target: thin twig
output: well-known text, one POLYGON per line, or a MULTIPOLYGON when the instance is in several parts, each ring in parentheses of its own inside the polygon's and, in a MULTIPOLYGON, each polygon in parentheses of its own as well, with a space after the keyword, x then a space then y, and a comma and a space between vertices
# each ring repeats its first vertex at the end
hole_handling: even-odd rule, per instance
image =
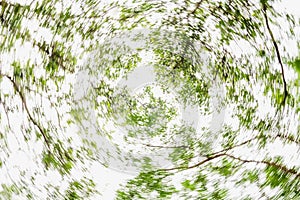
POLYGON ((0 98, 0 103, 2 104, 4 111, 5 112, 8 123, 9 130, 10 129, 12 129, 11 126, 8 114, 9 111, 6 106, 4 101, 1 100, 1 96, 0 98))
POLYGON ((154 145, 142 143, 142 145, 144 145, 148 147, 157 148, 189 148, 189 147, 184 145, 180 146, 166 146, 154 145))

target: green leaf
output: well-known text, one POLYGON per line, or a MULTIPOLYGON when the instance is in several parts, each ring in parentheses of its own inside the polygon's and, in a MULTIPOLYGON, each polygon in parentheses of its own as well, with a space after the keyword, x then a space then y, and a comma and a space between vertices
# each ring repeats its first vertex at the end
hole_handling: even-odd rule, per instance
POLYGON ((190 180, 185 180, 185 181, 181 183, 183 187, 185 187, 187 189, 192 190, 192 191, 196 189, 196 185, 195 184, 190 182, 190 180))

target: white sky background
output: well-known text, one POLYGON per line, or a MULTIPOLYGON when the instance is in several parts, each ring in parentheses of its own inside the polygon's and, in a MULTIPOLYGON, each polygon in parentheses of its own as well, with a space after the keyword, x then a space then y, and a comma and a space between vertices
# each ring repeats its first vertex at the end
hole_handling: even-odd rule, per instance
MULTIPOLYGON (((128 178, 132 178, 133 176, 105 168, 101 164, 97 163, 93 163, 90 169, 92 178, 97 184, 97 188, 103 196, 102 195, 101 199, 108 200, 114 199, 114 193, 120 183, 124 183, 128 178)), ((26 150, 22 152, 17 149, 11 149, 13 159, 10 159, 11 163, 7 167, 7 169, 10 169, 8 175, 5 167, 0 168, 0 184, 3 183, 9 182, 9 175, 13 179, 18 178, 19 173, 18 168, 14 168, 15 165, 20 166, 23 168, 34 168, 34 163, 29 162, 28 156, 26 150)), ((299 0, 282 0, 283 3, 278 4, 278 8, 285 9, 289 13, 293 14, 296 16, 300 17, 300 4, 299 0)), ((9 62, 8 58, 21 57, 27 57, 29 51, 25 48, 31 49, 31 45, 23 48, 17 48, 18 50, 15 55, 1 55, 1 60, 0 67, 5 66, 5 62, 9 62)), ((284 150, 275 145, 273 146, 274 154, 281 154, 284 152, 294 151, 298 148, 295 146, 294 148, 290 147, 284 150)), ((52 179, 53 183, 59 184, 59 180, 54 177, 58 177, 56 172, 49 172, 47 179, 52 179)), ((20 120, 20 116, 21 115, 17 114, 11 118, 11 124, 16 125, 22 123, 20 120)), ((16 145, 8 145, 18 147, 17 140, 14 136, 10 136, 9 140, 16 145)), ((6 89, 4 81, 0 86, 0 88, 2 91, 6 89)), ((76 176, 81 177, 80 173, 75 171, 72 173, 76 176)), ((41 149, 41 143, 35 146, 35 149, 41 149)), ((289 51, 295 51, 294 53, 297 55, 296 49, 288 50, 289 51)), ((45 177, 40 177, 41 184, 45 177)), ((21 0, 16 2, 22 3, 21 0)), ((24 144, 25 149, 27 149, 26 145, 24 144)), ((32 150, 28 152, 34 153, 32 150)), ((2 111, 0 107, 0 113, 2 111)), ((238 152, 242 154, 244 152, 238 152)), ((73 132, 70 128, 71 133, 73 132)))

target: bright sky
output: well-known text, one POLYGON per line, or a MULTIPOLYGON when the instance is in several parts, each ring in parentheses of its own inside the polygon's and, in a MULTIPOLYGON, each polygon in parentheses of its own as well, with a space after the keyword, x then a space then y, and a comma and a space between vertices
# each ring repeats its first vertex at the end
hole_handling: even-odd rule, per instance
MULTIPOLYGON (((23 143, 19 144, 18 139, 12 135, 9 135, 8 142, 11 143, 10 147, 15 147, 15 149, 11 149, 11 157, 6 167, 0 168, 0 183, 5 183, 10 182, 10 179, 19 179, 19 169, 25 170, 26 169, 30 171, 35 168, 35 163, 29 162, 34 158, 30 155, 35 153, 33 150, 27 147, 27 145, 23 143), (24 147, 24 150, 19 150, 18 147, 24 147)), ((134 176, 106 168, 99 163, 94 162, 90 169, 91 173, 90 175, 97 184, 97 188, 103 196, 100 199, 110 200, 114 199, 114 193, 120 183, 125 183, 125 181, 134 176)), ((20 58, 22 59, 30 57, 35 57, 39 63, 40 58, 36 58, 36 54, 32 49, 30 45, 26 45, 16 48, 16 52, 9 55, 0 55, 1 61, 0 66, 3 72, 5 72, 5 67, 7 63, 11 62, 11 58, 20 58)), ((288 12, 300 17, 300 2, 297 0, 286 0, 282 3, 278 4, 278 8, 287 10, 288 12)), ((271 148, 274 155, 279 155, 283 153, 295 151, 296 147, 291 146, 278 148, 278 144, 275 143, 271 148)), ((14 128, 22 124, 22 118, 25 117, 25 113, 21 118, 19 112, 13 116, 11 116, 11 121, 13 132, 20 131, 14 128)), ((57 178, 58 176, 57 172, 51 172, 50 170, 46 180, 59 185, 60 180, 57 178)), ((10 93, 11 91, 7 85, 9 85, 8 81, 3 81, 0 86, 2 93, 10 93)), ((45 177, 37 176, 37 180, 42 184, 46 182, 45 177)), ((35 144, 35 151, 40 151, 42 147, 42 143, 35 144)), ((82 174, 73 170, 72 174, 76 177, 81 177, 82 174)), ((70 127, 68 134, 72 134, 74 131, 74 127, 70 127)), ((42 36, 47 33, 40 30, 38 34, 42 36)), ((29 22, 30 26, 34 27, 35 22, 29 22)), ((2 105, 0 108, 0 113, 4 112, 2 105)), ((34 100, 32 99, 28 102, 32 101, 35 103, 40 100, 34 100)), ((36 190, 36 192, 42 196, 42 192, 36 190)), ((295 51, 295 54, 297 54, 295 47, 290 51, 295 51)), ((74 80, 74 77, 69 77, 69 80, 74 80)), ((75 139, 75 141, 80 142, 79 138, 75 139)), ((237 152, 242 155, 245 152, 237 152)), ((294 158, 296 164, 298 158, 294 158)), ((65 86, 66 91, 68 89, 66 85, 65 86)), ((0 152, 0 158, 1 156, 3 152, 0 152)), ((66 187, 66 185, 62 185, 61 187, 66 187)), ((56 120, 54 116, 52 120, 56 120)), ((21 0, 18 2, 22 3, 21 0)))

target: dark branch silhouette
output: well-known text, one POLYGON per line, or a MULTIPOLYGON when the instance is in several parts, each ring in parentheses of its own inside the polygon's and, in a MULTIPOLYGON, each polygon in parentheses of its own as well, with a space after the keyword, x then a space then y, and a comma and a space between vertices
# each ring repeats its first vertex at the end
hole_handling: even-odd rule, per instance
POLYGON ((279 63, 281 68, 281 72, 283 84, 284 90, 283 99, 281 103, 281 107, 282 106, 284 105, 288 95, 287 84, 286 82, 284 69, 282 59, 280 53, 279 48, 269 24, 269 20, 267 14, 267 7, 266 3, 263 3, 263 14, 264 16, 267 29, 270 36, 276 52, 277 59, 279 63))

